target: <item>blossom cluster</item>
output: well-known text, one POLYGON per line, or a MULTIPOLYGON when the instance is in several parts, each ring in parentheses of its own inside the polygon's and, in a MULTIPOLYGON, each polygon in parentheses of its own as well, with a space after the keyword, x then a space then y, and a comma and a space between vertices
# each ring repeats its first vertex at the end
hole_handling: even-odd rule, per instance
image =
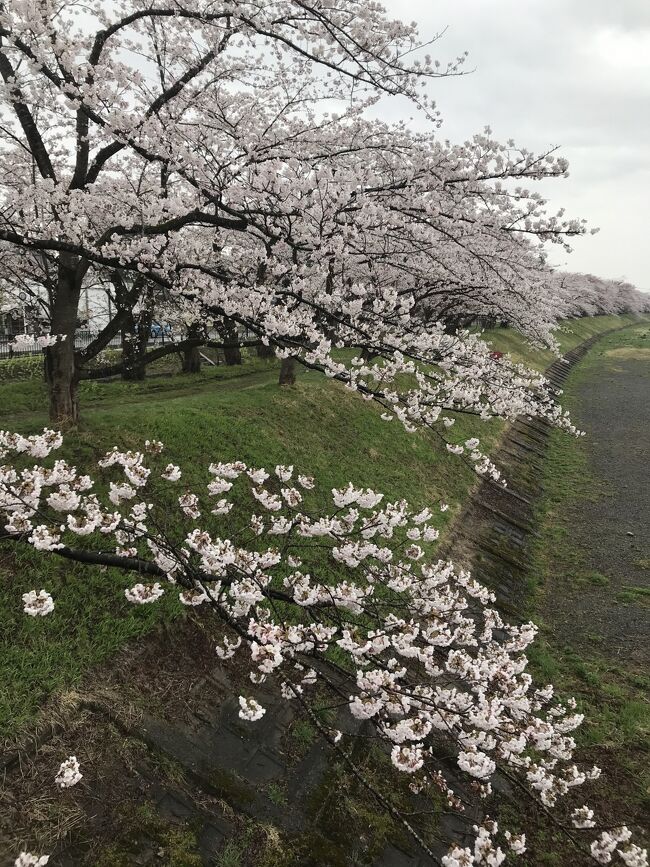
POLYGON ((71 788, 79 782, 83 776, 80 771, 80 766, 76 756, 71 756, 62 763, 55 779, 55 784, 61 789, 71 788))
MULTIPOLYGON (((501 768, 516 776, 532 798, 548 809, 558 808, 576 787, 599 776, 599 768, 580 768, 573 759, 576 743, 571 733, 583 722, 573 700, 557 701, 552 686, 536 687, 527 669, 526 651, 537 634, 533 623, 508 624, 494 606, 494 594, 451 563, 431 557, 437 533, 434 508, 412 509, 405 500, 389 501, 379 492, 350 484, 330 490, 324 507, 314 479, 285 464, 268 469, 237 461, 211 462, 203 489, 179 491, 183 472, 162 459, 163 445, 153 440, 140 451, 112 449, 99 462, 98 477, 92 478, 58 458, 19 468, 8 463, 0 469, 0 507, 8 533, 53 557, 64 548, 66 557, 90 553, 100 565, 112 540, 111 565, 138 574, 140 581, 124 591, 130 604, 153 604, 168 588, 179 594, 181 604, 217 608, 225 631, 216 651, 217 658, 246 657, 252 687, 271 680, 287 701, 309 702, 316 688, 328 688, 328 665, 332 653, 344 653, 348 661, 347 706, 351 718, 368 722, 389 749, 394 768, 409 775, 413 790, 442 789, 451 808, 462 812, 463 805, 447 780, 438 757, 441 740, 456 753, 458 769, 486 796, 501 768), (158 531, 173 509, 178 530, 158 531), (279 600, 293 611, 288 620, 278 613, 279 600), (239 528, 233 535, 230 508, 237 510, 239 528)), ((477 826, 475 851, 454 849, 447 864, 500 864, 504 851, 523 851, 524 842, 504 830, 496 843, 497 824, 477 826)), ((61 438, 49 430, 30 438, 0 432, 2 456, 44 458, 61 445, 61 438)), ((592 856, 602 860, 616 851, 628 864, 642 865, 645 854, 631 846, 626 828, 593 841, 592 856)), ((254 696, 240 696, 240 717, 253 723, 266 713, 254 696)), ((56 783, 68 787, 81 778, 75 757, 70 757, 62 766, 56 783)), ((572 812, 573 826, 588 833, 593 826, 593 813, 586 805, 572 812)), ((51 607, 48 592, 26 594, 26 605, 51 607)), ((346 735, 346 726, 324 732, 335 744, 346 735)))

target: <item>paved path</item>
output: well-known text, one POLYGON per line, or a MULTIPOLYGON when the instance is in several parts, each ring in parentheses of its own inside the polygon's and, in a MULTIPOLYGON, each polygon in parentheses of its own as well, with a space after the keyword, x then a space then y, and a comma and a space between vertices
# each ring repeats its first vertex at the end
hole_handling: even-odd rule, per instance
POLYGON ((569 590, 559 610, 553 612, 553 622, 560 634, 574 637, 597 635, 608 656, 635 665, 647 662, 650 657, 650 626, 648 619, 650 596, 650 346, 644 347, 633 330, 605 338, 576 371, 572 378, 572 413, 577 423, 587 434, 584 443, 589 473, 594 477, 588 495, 571 504, 569 512, 571 536, 584 567, 608 579, 608 583, 590 585, 589 589, 569 590))

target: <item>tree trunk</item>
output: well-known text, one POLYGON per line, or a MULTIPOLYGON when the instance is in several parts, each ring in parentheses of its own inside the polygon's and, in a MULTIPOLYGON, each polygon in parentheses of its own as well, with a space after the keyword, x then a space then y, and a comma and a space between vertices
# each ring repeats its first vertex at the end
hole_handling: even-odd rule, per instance
POLYGON ((79 420, 78 386, 79 374, 74 344, 79 296, 79 291, 75 279, 76 260, 67 254, 60 254, 59 269, 56 291, 51 310, 51 333, 60 337, 56 343, 45 350, 45 377, 49 394, 49 420, 61 428, 76 425, 79 420))
POLYGON ((242 365, 242 359, 240 347, 231 345, 224 347, 224 359, 227 366, 242 365))
MULTIPOLYGON (((66 339, 46 348, 45 353, 45 377, 49 394, 49 415, 50 421, 61 427, 75 426, 79 422, 78 377, 74 348, 74 327, 71 334, 66 334, 66 339)), ((53 332, 59 334, 65 333, 61 331, 53 332)))
POLYGON ((272 345, 266 345, 261 343, 257 346, 256 350, 258 358, 266 360, 274 359, 275 355, 274 349, 272 345))
MULTIPOLYGON (((199 373, 201 370, 201 355, 199 346, 193 346, 182 351, 182 373, 199 373)), ((199 324, 195 323, 188 328, 188 339, 197 338, 201 336, 201 330, 199 324)))
POLYGON ((279 377, 279 385, 281 386, 294 385, 296 380, 295 369, 295 360, 293 357, 283 358, 281 365, 279 377))
POLYGON ((141 361, 146 351, 151 329, 152 316, 149 311, 144 310, 136 317, 130 316, 126 327, 122 333, 122 358, 125 366, 122 373, 122 379, 128 381, 143 381, 146 374, 146 365, 141 361))
POLYGON ((201 369, 201 360, 200 347, 194 346, 184 350, 182 356, 182 373, 200 373, 201 369))
POLYGON ((455 335, 462 323, 462 317, 458 314, 450 314, 443 318, 444 329, 446 334, 455 335))
POLYGON ((242 364, 241 350, 238 344, 238 336, 236 326, 231 322, 225 321, 222 332, 225 345, 224 348, 224 358, 226 365, 230 366, 242 364))

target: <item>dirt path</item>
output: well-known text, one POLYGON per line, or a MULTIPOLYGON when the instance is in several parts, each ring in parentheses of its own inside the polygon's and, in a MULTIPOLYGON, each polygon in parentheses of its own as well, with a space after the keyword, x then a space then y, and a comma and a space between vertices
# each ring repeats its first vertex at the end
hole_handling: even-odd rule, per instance
POLYGON ((584 495, 575 496, 566 506, 565 517, 576 556, 584 567, 585 582, 552 588, 546 599, 546 615, 559 637, 566 638, 574 645, 584 640, 596 642, 607 657, 635 667, 650 659, 650 525, 650 345, 650 337, 640 328, 612 335, 601 342, 580 365, 570 379, 569 401, 575 421, 587 434, 583 444, 588 482, 584 495))

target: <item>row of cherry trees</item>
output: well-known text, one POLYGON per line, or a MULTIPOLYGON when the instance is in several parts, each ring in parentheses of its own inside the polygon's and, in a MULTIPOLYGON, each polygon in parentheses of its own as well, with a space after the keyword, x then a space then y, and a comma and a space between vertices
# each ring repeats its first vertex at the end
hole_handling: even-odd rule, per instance
MULTIPOLYGON (((482 476, 500 477, 477 440, 453 441, 453 412, 510 418, 524 413, 576 433, 544 377, 503 359, 497 362, 479 337, 458 327, 467 317, 497 319, 545 342, 558 316, 573 312, 571 280, 550 275, 546 247, 585 233, 584 223, 546 213, 546 203, 527 186, 536 179, 566 175, 566 161, 495 141, 488 129, 460 147, 437 139, 438 115, 424 90, 435 76, 461 74, 462 58, 440 67, 412 27, 388 20, 379 4, 339 0, 175 0, 66 3, 7 0, 0 5, 0 147, 0 263, 5 292, 30 292, 50 328, 45 340, 51 417, 60 427, 79 420, 78 382, 118 332, 145 334, 152 315, 185 323, 187 335, 173 350, 194 350, 214 327, 231 349, 240 330, 355 390, 409 430, 431 427, 482 476), (84 351, 73 347, 80 300, 89 286, 111 286, 115 315, 84 351), (367 109, 392 96, 406 97, 431 120, 431 133, 367 118, 367 109), (356 349, 344 363, 336 350, 356 349)), ((464 804, 443 775, 438 756, 451 747, 477 795, 489 795, 489 779, 508 777, 546 811, 596 773, 574 766, 571 731, 580 721, 569 706, 554 702, 551 688, 535 689, 524 668, 534 627, 503 624, 487 590, 427 553, 437 534, 431 514, 352 486, 333 493, 327 509, 309 500, 315 481, 286 466, 268 470, 215 462, 207 491, 182 490, 172 497, 155 483, 178 484, 181 468, 155 465, 160 443, 136 453, 111 452, 100 464, 109 473, 107 503, 95 490, 95 478, 48 456, 62 441, 48 430, 38 437, 1 434, 0 508, 6 541, 57 556, 137 573, 141 579, 125 594, 131 603, 151 603, 176 582, 184 604, 208 604, 225 627, 218 655, 250 654, 252 684, 268 679, 313 717, 308 695, 314 682, 329 689, 355 718, 369 720, 417 791, 436 786, 459 811, 464 804), (240 536, 229 537, 225 517, 242 500, 227 496, 234 483, 250 486, 240 536), (188 522, 182 535, 160 530, 171 507, 188 522)), ((451 847, 445 866, 502 863, 505 847, 517 855, 526 844, 492 822, 477 828, 474 848, 451 847)), ((586 848, 600 864, 616 853, 631 867, 647 863, 623 826, 602 829, 586 848)), ((588 807, 577 807, 557 820, 570 838, 597 823, 588 807)), ((26 614, 56 616, 56 602, 43 587, 23 598, 26 614)), ((252 695, 243 695, 242 717, 252 721, 264 713, 252 695)), ((67 786, 81 774, 72 756, 59 775, 67 786)), ((136 346, 139 364, 161 355, 136 346)), ((321 731, 336 749, 346 733, 321 731)), ((25 853, 21 864, 47 863, 25 853)))
MULTIPOLYGON (((441 360, 440 326, 480 315, 511 324, 540 340, 547 339, 561 306, 550 282, 544 246, 585 232, 584 223, 545 213, 545 201, 526 186, 536 179, 567 174, 566 160, 495 141, 488 129, 460 147, 437 139, 438 115, 423 91, 432 77, 459 74, 463 57, 444 67, 431 59, 412 27, 390 21, 376 3, 364 9, 351 0, 283 2, 161 3, 150 8, 126 1, 109 4, 4 3, 0 9, 1 199, 0 260, 3 295, 29 295, 56 340, 46 349, 51 418, 59 424, 78 420, 78 380, 93 375, 91 363, 119 332, 131 336, 131 352, 113 372, 141 366, 167 352, 193 350, 217 327, 220 345, 231 346, 243 327, 264 344, 349 380, 351 373, 331 363, 330 348, 342 343, 393 362, 395 350, 417 363, 441 360), (87 348, 75 351, 74 334, 84 291, 99 285, 112 291, 114 314, 87 348), (413 133, 407 126, 368 119, 364 111, 392 95, 406 96, 431 119, 431 133, 413 133), (180 345, 147 352, 146 339, 153 314, 186 324, 180 345)), ((471 368, 475 351, 459 337, 455 345, 471 368)))
POLYGON ((630 283, 620 280, 608 280, 589 274, 559 272, 554 275, 556 291, 562 306, 563 315, 567 317, 620 314, 641 314, 650 312, 650 294, 640 291, 630 283))

